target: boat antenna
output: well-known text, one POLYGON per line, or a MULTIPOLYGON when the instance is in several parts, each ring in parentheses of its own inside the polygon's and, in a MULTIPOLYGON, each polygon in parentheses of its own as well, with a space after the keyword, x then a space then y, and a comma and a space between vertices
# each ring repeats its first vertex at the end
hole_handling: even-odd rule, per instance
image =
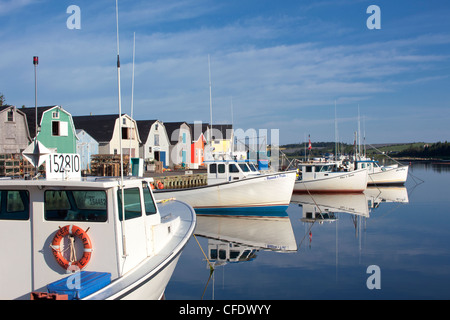
MULTIPOLYGON (((133 120, 133 115, 134 95, 134 79, 135 59, 135 31, 133 34, 133 55, 132 74, 132 85, 131 104, 131 117, 133 120)), ((129 165, 129 175, 131 174, 131 170, 132 166, 131 165, 131 138, 130 136, 129 142, 129 154, 130 158, 129 165)), ((130 130, 130 134, 131 136, 131 128, 130 130)))
POLYGON ((210 102, 210 128, 209 137, 211 152, 212 154, 212 132, 213 128, 212 117, 212 90, 211 75, 210 60, 210 56, 208 53, 208 60, 209 78, 209 84, 210 102))
POLYGON ((122 116, 121 107, 121 98, 120 75, 120 69, 119 46, 119 33, 118 10, 118 0, 116 0, 116 22, 117 44, 117 64, 118 86, 118 97, 119 119, 119 131, 120 165, 120 172, 121 176, 120 183, 121 195, 122 217, 122 235, 123 257, 127 256, 126 246, 125 227, 125 212, 124 199, 123 176, 123 163, 122 140, 122 123, 121 114, 122 116))

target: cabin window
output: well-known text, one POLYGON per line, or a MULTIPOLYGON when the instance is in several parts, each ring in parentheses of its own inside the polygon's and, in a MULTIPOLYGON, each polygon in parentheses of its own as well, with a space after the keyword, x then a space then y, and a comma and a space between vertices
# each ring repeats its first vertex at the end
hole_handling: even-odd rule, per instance
POLYGON ((20 191, 2 190, 0 193, 0 220, 29 220, 29 195, 28 191, 20 191))
POLYGON ((8 110, 7 117, 7 121, 9 122, 13 122, 14 120, 14 112, 15 111, 11 110, 9 112, 8 110))
POLYGON ((239 164, 239 165, 243 172, 249 172, 250 170, 248 166, 246 165, 248 164, 243 163, 239 164))
POLYGON ((156 214, 157 210, 152 196, 150 190, 149 186, 147 182, 143 182, 143 186, 144 202, 146 215, 149 215, 156 214))
MULTIPOLYGON (((141 203, 141 198, 139 188, 129 188, 123 190, 124 194, 125 220, 128 220, 140 217, 142 216, 141 203)), ((119 221, 122 221, 122 190, 119 188, 117 192, 118 196, 119 221)))
POLYGON ((45 198, 44 207, 45 211, 44 215, 46 220, 53 221, 78 221, 101 222, 107 221, 107 203, 106 192, 102 190, 50 190, 45 192, 45 198))
POLYGON ((209 170, 211 174, 216 174, 217 172, 217 164, 212 164, 209 166, 209 170))
POLYGON ((313 172, 312 168, 314 167, 311 166, 306 166, 305 171, 306 172, 313 172))
POLYGON ((218 173, 221 174, 225 173, 225 164, 219 164, 218 167, 218 173))
POLYGON ((229 172, 232 173, 239 173, 239 171, 238 167, 234 164, 229 164, 229 172))

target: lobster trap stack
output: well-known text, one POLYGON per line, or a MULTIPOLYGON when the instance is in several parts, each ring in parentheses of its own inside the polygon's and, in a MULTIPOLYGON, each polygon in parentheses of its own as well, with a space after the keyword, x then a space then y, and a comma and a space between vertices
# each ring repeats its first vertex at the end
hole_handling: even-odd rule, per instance
POLYGON ((0 177, 23 177, 33 172, 35 168, 20 154, 0 154, 0 177))
MULTIPOLYGON (((98 176, 120 176, 121 174, 120 155, 101 154, 97 155, 93 155, 91 158, 91 175, 98 176)), ((129 166, 130 164, 130 159, 128 155, 123 155, 123 174, 127 176, 130 170, 129 166)))

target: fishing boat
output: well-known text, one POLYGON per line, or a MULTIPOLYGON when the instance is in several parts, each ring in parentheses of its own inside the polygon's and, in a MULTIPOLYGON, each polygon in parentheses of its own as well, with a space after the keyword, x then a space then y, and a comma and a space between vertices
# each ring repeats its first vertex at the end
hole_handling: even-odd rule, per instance
POLYGON ((3 239, 1 247, 4 256, 0 263, 2 274, 0 278, 0 299, 81 299, 85 300, 102 299, 161 299, 184 247, 193 233, 196 223, 195 213, 191 206, 178 201, 170 201, 158 204, 153 197, 149 179, 130 179, 104 178, 80 179, 48 179, 24 180, 0 179, 0 231, 3 239))
POLYGON ((213 161, 205 162, 207 169, 207 185, 195 187, 179 189, 170 189, 154 190, 155 198, 159 200, 164 199, 173 198, 186 202, 195 208, 196 212, 204 214, 247 215, 261 214, 265 209, 270 215, 274 211, 284 212, 289 205, 293 191, 296 175, 296 171, 277 172, 267 173, 264 174, 251 168, 247 162, 234 160, 217 160, 213 161))
POLYGON ((368 185, 403 185, 407 180, 409 167, 406 165, 401 165, 395 164, 388 166, 382 166, 378 163, 379 162, 371 159, 363 158, 362 159, 355 161, 355 169, 366 169, 368 172, 368 185))
POLYGON ((299 171, 298 177, 295 182, 294 191, 296 193, 307 193, 311 192, 316 193, 361 193, 367 188, 368 174, 366 169, 360 169, 347 172, 340 169, 335 162, 313 162, 299 162, 297 166, 299 171))

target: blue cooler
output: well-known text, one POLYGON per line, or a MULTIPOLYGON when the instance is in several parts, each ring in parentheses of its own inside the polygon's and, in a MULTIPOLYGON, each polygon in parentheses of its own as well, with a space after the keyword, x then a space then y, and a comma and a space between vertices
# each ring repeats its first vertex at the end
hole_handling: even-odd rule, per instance
POLYGON ((101 289, 111 283, 111 274, 103 272, 94 272, 82 271, 73 274, 67 277, 47 285, 47 289, 49 293, 66 294, 69 300, 82 299, 95 292, 101 289))

